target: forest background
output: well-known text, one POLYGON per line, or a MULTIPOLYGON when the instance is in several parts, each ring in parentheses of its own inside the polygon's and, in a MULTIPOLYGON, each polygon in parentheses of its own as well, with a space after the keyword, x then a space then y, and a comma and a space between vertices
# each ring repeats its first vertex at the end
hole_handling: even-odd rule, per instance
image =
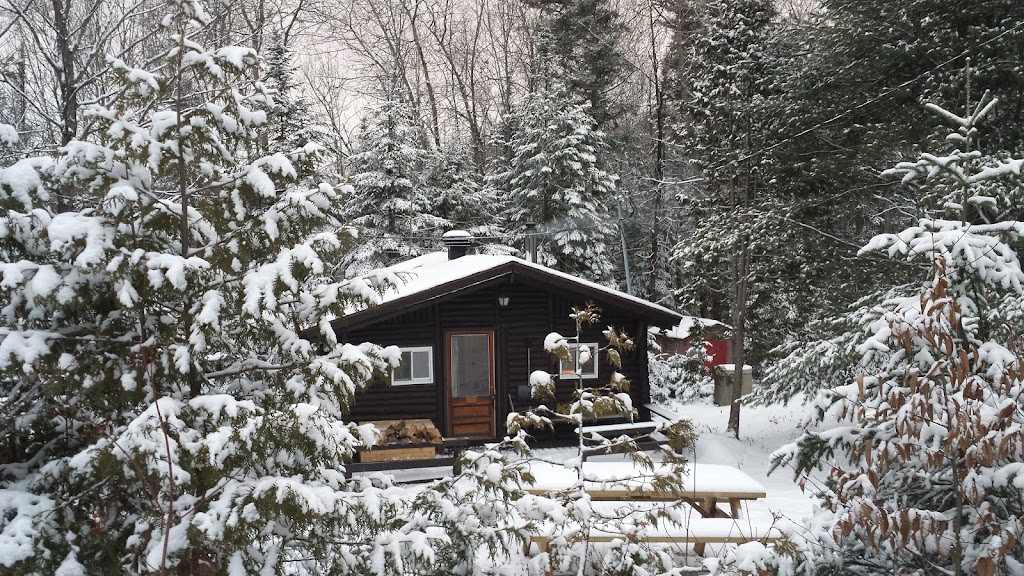
MULTIPOLYGON (((240 1, 212 3, 204 39, 214 45, 250 45, 264 56, 258 72, 278 94, 273 122, 283 144, 314 140, 327 151, 314 170, 321 181, 354 184, 355 194, 344 200, 347 219, 363 228, 361 246, 336 266, 342 277, 438 248, 440 234, 452 228, 467 228, 494 251, 522 249, 526 222, 538 224, 543 263, 608 283, 689 314, 720 320, 741 329, 745 362, 762 371, 801 343, 829 336, 833 313, 915 271, 856 251, 875 234, 901 229, 928 208, 926 193, 880 174, 900 160, 942 145, 937 121, 923 110, 925 100, 953 108, 977 101, 988 90, 1001 101, 982 146, 991 151, 1021 150, 1023 10, 1010 0, 966 3, 843 1, 777 3, 751 0, 522 0, 240 1)), ((4 150, 8 158, 50 153, 97 130, 95 120, 82 112, 89 103, 109 100, 119 82, 108 63, 111 58, 139 63, 156 55, 160 1, 6 2, 1 8, 0 121, 17 129, 18 145, 4 150)), ((73 190, 61 190, 60 202, 75 205, 73 190)))
MULTIPOLYGON (((0 560, 46 573, 66 564, 144 572, 176 566, 244 571, 307 562, 309 572, 358 570, 404 560, 396 556, 325 554, 337 542, 423 530, 442 519, 454 535, 468 530, 462 520, 501 522, 509 496, 481 469, 475 478, 489 493, 487 514, 468 503, 450 518, 436 502, 418 502, 417 517, 401 514, 402 499, 345 509, 344 462, 363 440, 343 419, 355 390, 395 363, 392 350, 338 344, 321 320, 372 300, 388 279, 364 275, 377 267, 437 249, 445 230, 468 229, 486 252, 515 252, 536 232, 540 262, 733 327, 736 364, 752 364, 762 380, 758 401, 771 402, 838 387, 847 405, 891 410, 889 388, 913 376, 912 394, 939 394, 948 418, 965 413, 952 397, 979 402, 978 414, 999 416, 978 429, 1020 430, 1017 343, 1021 336, 1020 161, 1024 146, 1024 7, 1014 0, 964 2, 839 0, 811 3, 758 0, 442 0, 318 1, 8 0, 0 3, 0 176, 3 319, 0 346, 3 449, 0 502, 17 545, 0 560), (912 358, 945 358, 959 379, 941 376, 922 393, 915 378, 934 372, 900 362, 912 358), (915 261, 910 240, 960 233, 933 260, 915 261), (865 349, 892 353, 883 374, 857 380, 865 349), (969 370, 980 370, 995 392, 980 396, 969 370), (318 350, 305 337, 314 325, 322 332, 318 350), (898 342, 900 314, 914 320, 898 342), (921 156, 918 168, 889 169, 921 156)), ((930 524, 935 533, 962 532, 976 478, 963 476, 964 466, 1017 465, 1022 448, 1016 431, 979 465, 970 452, 974 439, 928 460, 951 488, 936 509, 959 520, 930 524)), ((979 503, 978 526, 1002 539, 982 552, 956 549, 949 563, 958 571, 1019 557, 1021 491, 1007 487, 1018 472, 980 476, 994 484, 1001 517, 979 503), (1015 541, 983 525, 994 517, 1015 541)), ((807 470, 849 441, 865 477, 874 474, 871 437, 858 428, 851 436, 807 440, 793 456, 807 470)), ((445 543, 436 554, 454 565, 473 562, 473 553, 445 543)), ((920 498, 932 506, 934 478, 920 498)), ((890 493, 907 494, 899 473, 890 493)))

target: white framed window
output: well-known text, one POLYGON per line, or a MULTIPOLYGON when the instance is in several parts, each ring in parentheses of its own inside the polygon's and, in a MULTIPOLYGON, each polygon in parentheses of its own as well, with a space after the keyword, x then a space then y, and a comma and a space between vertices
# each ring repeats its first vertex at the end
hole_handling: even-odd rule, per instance
POLYGON ((598 369, 599 363, 599 349, 597 343, 566 343, 572 361, 568 362, 561 360, 559 370, 560 378, 576 378, 576 360, 579 359, 580 376, 584 379, 591 379, 598 378, 599 373, 598 369))
POLYGON ((433 356, 432 347, 428 346, 421 347, 401 347, 401 361, 400 366, 392 370, 392 385, 430 384, 434 382, 433 371, 433 356))

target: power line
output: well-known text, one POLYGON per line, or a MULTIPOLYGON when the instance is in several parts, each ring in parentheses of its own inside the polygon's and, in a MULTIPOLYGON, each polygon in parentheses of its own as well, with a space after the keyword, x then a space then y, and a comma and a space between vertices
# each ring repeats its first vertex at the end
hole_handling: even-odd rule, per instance
MULTIPOLYGON (((977 45, 972 49, 967 49, 918 75, 882 92, 876 96, 843 111, 830 118, 765 147, 734 160, 725 161, 708 169, 715 170, 722 168, 731 163, 737 163, 745 161, 772 150, 843 118, 851 113, 866 107, 879 101, 886 97, 923 79, 940 69, 956 61, 970 56, 972 50, 986 46, 1015 31, 1024 28, 1024 21, 1010 28, 977 45)), ((682 184, 699 182, 705 179, 701 177, 695 177, 678 182, 682 184)))

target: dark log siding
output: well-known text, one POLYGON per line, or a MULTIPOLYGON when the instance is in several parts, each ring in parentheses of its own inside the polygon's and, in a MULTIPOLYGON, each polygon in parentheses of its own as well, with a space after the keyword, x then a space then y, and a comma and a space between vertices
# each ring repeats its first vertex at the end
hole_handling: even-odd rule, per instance
POLYGON ((436 310, 432 307, 409 312, 398 317, 347 333, 338 335, 340 340, 354 343, 371 342, 385 346, 434 346, 434 383, 397 386, 390 386, 390 382, 376 382, 366 391, 357 395, 350 416, 354 421, 424 418, 434 420, 439 407, 436 391, 443 381, 443 362, 435 342, 436 310))
MULTIPOLYGON (((434 384, 392 387, 380 382, 357 396, 351 416, 356 421, 401 418, 428 418, 433 420, 441 431, 447 429, 444 334, 450 331, 473 330, 494 330, 495 336, 495 399, 498 436, 503 434, 506 416, 511 410, 520 410, 537 403, 520 393, 520 386, 528 385, 529 373, 535 369, 557 372, 557 363, 543 349, 544 337, 553 330, 570 337, 576 331, 569 315, 573 306, 583 306, 586 300, 583 296, 554 291, 534 282, 517 281, 514 276, 510 281, 452 295, 444 299, 434 301, 396 317, 340 334, 341 340, 355 343, 368 341, 383 345, 414 346, 433 345, 434 384), (498 296, 509 296, 509 305, 503 308, 498 305, 498 296)), ((634 337, 638 350, 624 355, 621 371, 632 383, 630 394, 638 410, 649 400, 646 359, 646 325, 634 316, 605 303, 595 302, 603 309, 601 323, 584 330, 583 341, 604 344, 603 330, 612 325, 634 337)), ((558 382, 558 402, 570 402, 574 382, 567 379, 558 382)), ((613 370, 605 354, 600 354, 599 383, 607 383, 613 370)))

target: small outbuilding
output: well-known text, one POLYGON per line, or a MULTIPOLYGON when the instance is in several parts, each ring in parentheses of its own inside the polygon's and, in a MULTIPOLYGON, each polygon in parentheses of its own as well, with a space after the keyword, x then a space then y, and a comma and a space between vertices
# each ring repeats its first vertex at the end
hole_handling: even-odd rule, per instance
POLYGON ((706 356, 705 365, 709 370, 732 361, 732 343, 730 339, 730 327, 720 322, 712 319, 684 316, 678 324, 666 330, 653 325, 649 331, 663 354, 687 355, 694 354, 693 349, 694 344, 701 338, 706 356))
MULTIPOLYGON (((449 251, 429 254, 395 265, 389 269, 403 281, 385 294, 379 304, 355 311, 331 323, 340 342, 358 343, 367 341, 401 348, 401 366, 393 371, 389 382, 378 382, 357 396, 350 416, 357 421, 428 419, 447 437, 466 437, 483 440, 504 436, 507 414, 537 405, 530 394, 529 377, 534 370, 563 373, 562 366, 544 350, 544 339, 551 331, 567 335, 576 333, 570 310, 592 301, 602 309, 600 324, 585 329, 580 342, 594 348, 605 343, 601 333, 610 324, 632 336, 637 348, 623 356, 620 370, 631 382, 630 395, 641 419, 651 418, 642 406, 650 402, 646 334, 651 326, 674 327, 683 319, 678 313, 628 294, 512 256, 466 254, 473 239, 464 233, 448 233, 444 239, 449 251)), ((583 373, 588 385, 607 383, 614 369, 601 352, 583 373)), ((575 381, 566 377, 557 384, 558 402, 569 402, 575 381)))

